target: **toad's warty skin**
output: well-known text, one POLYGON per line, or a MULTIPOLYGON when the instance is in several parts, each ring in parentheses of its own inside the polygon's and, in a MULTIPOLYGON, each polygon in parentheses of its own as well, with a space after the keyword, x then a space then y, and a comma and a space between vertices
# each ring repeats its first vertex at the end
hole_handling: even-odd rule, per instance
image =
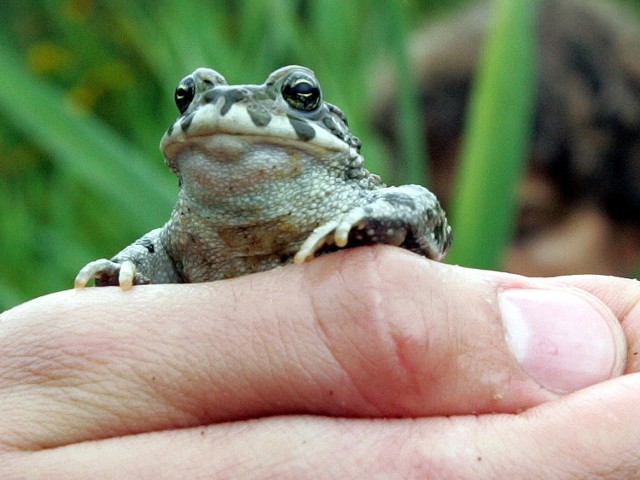
POLYGON ((433 194, 417 184, 386 188, 379 177, 364 169, 359 139, 351 134, 344 114, 335 106, 323 100, 319 84, 311 70, 298 66, 287 66, 273 72, 262 85, 231 85, 215 70, 200 68, 179 82, 174 99, 181 114, 162 139, 161 146, 167 164, 179 178, 180 190, 177 203, 168 222, 162 227, 151 231, 110 259, 92 261, 79 272, 75 284, 80 289, 93 277, 98 285, 120 285, 126 289, 133 284, 200 282, 228 278, 269 269, 292 262, 299 263, 342 247, 378 243, 397 245, 436 260, 444 256, 451 242, 451 231, 444 212, 433 194))

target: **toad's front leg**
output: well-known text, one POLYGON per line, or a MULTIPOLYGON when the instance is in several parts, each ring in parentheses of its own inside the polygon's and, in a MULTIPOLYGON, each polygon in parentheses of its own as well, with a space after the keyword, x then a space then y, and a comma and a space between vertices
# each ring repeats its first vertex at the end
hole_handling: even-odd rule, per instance
POLYGON ((162 229, 159 228, 151 231, 110 259, 100 259, 91 262, 81 269, 76 278, 74 284, 75 288, 83 288, 91 278, 96 278, 96 286, 119 285, 126 290, 133 285, 152 283, 181 283, 182 281, 171 258, 160 240, 162 229))
POLYGON ((335 245, 341 248, 352 244, 372 244, 379 243, 397 245, 436 260, 443 258, 451 243, 451 229, 447 221, 445 213, 434 195, 425 188, 417 185, 403 185, 405 186, 384 188, 372 192, 371 203, 356 207, 346 213, 316 228, 303 244, 294 258, 295 263, 301 263, 310 258, 325 245, 335 245))

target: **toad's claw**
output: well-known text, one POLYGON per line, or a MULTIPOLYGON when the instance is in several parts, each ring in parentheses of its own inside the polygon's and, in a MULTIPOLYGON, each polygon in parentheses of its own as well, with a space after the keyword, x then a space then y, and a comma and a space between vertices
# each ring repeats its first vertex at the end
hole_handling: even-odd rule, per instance
POLYGON ((294 257, 294 263, 298 264, 302 264, 308 259, 312 258, 317 250, 324 244, 333 244, 333 233, 340 223, 338 220, 333 220, 316 228, 304 242, 294 257))
POLYGON ((361 206, 350 211, 342 218, 337 226, 336 225, 334 236, 335 243, 338 247, 342 248, 346 246, 348 242, 350 233, 353 228, 360 228, 366 224, 366 213, 361 206))
POLYGON ((136 274, 136 267, 134 263, 130 261, 125 261, 121 263, 117 263, 106 259, 100 259, 91 262, 81 269, 77 275, 74 282, 74 288, 81 289, 85 287, 88 281, 94 278, 100 279, 106 284, 115 284, 113 281, 117 275, 118 280, 117 283, 124 289, 128 289, 132 287, 136 274))
POLYGON ((366 222, 366 212, 360 207, 352 210, 339 220, 332 220, 316 228, 304 242, 294 257, 294 263, 299 264, 304 263, 307 259, 311 259, 318 250, 324 245, 335 245, 340 248, 347 246, 349 240, 349 236, 353 228, 361 228, 366 222))
POLYGON ((136 267, 134 263, 127 260, 121 264, 119 273, 118 277, 118 281, 121 288, 126 290, 131 288, 133 285, 136 272, 136 267))
POLYGON ((98 276, 102 273, 113 274, 120 266, 111 261, 106 259, 99 259, 89 263, 80 270, 75 279, 74 284, 74 288, 80 289, 85 287, 89 280, 98 276))

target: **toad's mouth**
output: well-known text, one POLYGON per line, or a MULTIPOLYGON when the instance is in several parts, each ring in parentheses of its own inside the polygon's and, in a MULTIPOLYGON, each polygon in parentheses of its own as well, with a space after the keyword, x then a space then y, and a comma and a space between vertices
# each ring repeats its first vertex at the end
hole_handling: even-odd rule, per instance
POLYGON ((262 162, 271 157, 277 157, 279 152, 284 152, 295 158, 296 154, 302 157, 323 158, 349 152, 349 146, 343 142, 340 149, 329 148, 325 145, 317 142, 308 142, 296 139, 279 137, 274 135, 235 133, 218 132, 210 133, 188 137, 182 140, 178 139, 163 141, 161 147, 167 162, 171 162, 175 159, 187 155, 197 155, 201 157, 210 157, 212 161, 223 163, 237 162, 241 158, 254 159, 262 162))
POLYGON ((223 134, 249 138, 268 139, 270 144, 308 144, 340 152, 349 150, 348 144, 312 120, 283 114, 272 114, 267 122, 263 124, 255 124, 245 107, 235 105, 223 114, 215 105, 204 105, 195 111, 180 117, 176 121, 161 140, 160 148, 166 154, 173 143, 190 143, 201 137, 215 137, 223 134))

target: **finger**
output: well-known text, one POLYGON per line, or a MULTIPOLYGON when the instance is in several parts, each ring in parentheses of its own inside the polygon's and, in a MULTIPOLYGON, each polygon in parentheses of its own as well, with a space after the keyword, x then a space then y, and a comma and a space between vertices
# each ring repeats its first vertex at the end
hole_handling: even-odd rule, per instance
MULTIPOLYGON (((620 322, 627 342, 627 362, 623 373, 631 373, 640 372, 640 299, 639 295, 640 283, 636 280, 616 277, 596 275, 570 275, 544 279, 546 284, 572 288, 576 288, 589 293, 602 301, 620 322)), ((514 278, 513 275, 501 272, 493 272, 477 270, 476 273, 496 283, 508 283, 510 278, 514 278)))
POLYGON ((551 478, 559 480, 586 478, 631 479, 640 475, 640 431, 637 427, 640 421, 637 399, 640 395, 640 375, 634 374, 606 382, 532 409, 520 415, 500 415, 381 420, 294 416, 274 417, 247 422, 240 422, 91 442, 27 454, 6 454, 0 461, 0 478, 36 478, 45 470, 50 478, 81 479, 91 470, 93 478, 121 478, 126 474, 133 478, 278 478, 282 479, 381 478, 485 479, 506 478, 551 478))
POLYGON ((620 321, 628 343, 627 363, 625 373, 640 372, 640 301, 638 297, 638 290, 639 282, 621 278, 608 277, 592 275, 578 275, 561 277, 551 280, 559 285, 576 287, 590 293, 598 298, 610 308, 613 313, 620 321))
POLYGON ((580 291, 514 276, 496 278, 437 263, 392 247, 376 247, 329 255, 308 264, 211 284, 159 285, 123 291, 118 288, 63 292, 6 313, 0 324, 0 422, 13 428, 0 434, 0 441, 17 448, 49 447, 91 439, 267 415, 304 412, 343 416, 410 416, 517 411, 621 373, 626 349, 617 319, 598 299, 580 291))

